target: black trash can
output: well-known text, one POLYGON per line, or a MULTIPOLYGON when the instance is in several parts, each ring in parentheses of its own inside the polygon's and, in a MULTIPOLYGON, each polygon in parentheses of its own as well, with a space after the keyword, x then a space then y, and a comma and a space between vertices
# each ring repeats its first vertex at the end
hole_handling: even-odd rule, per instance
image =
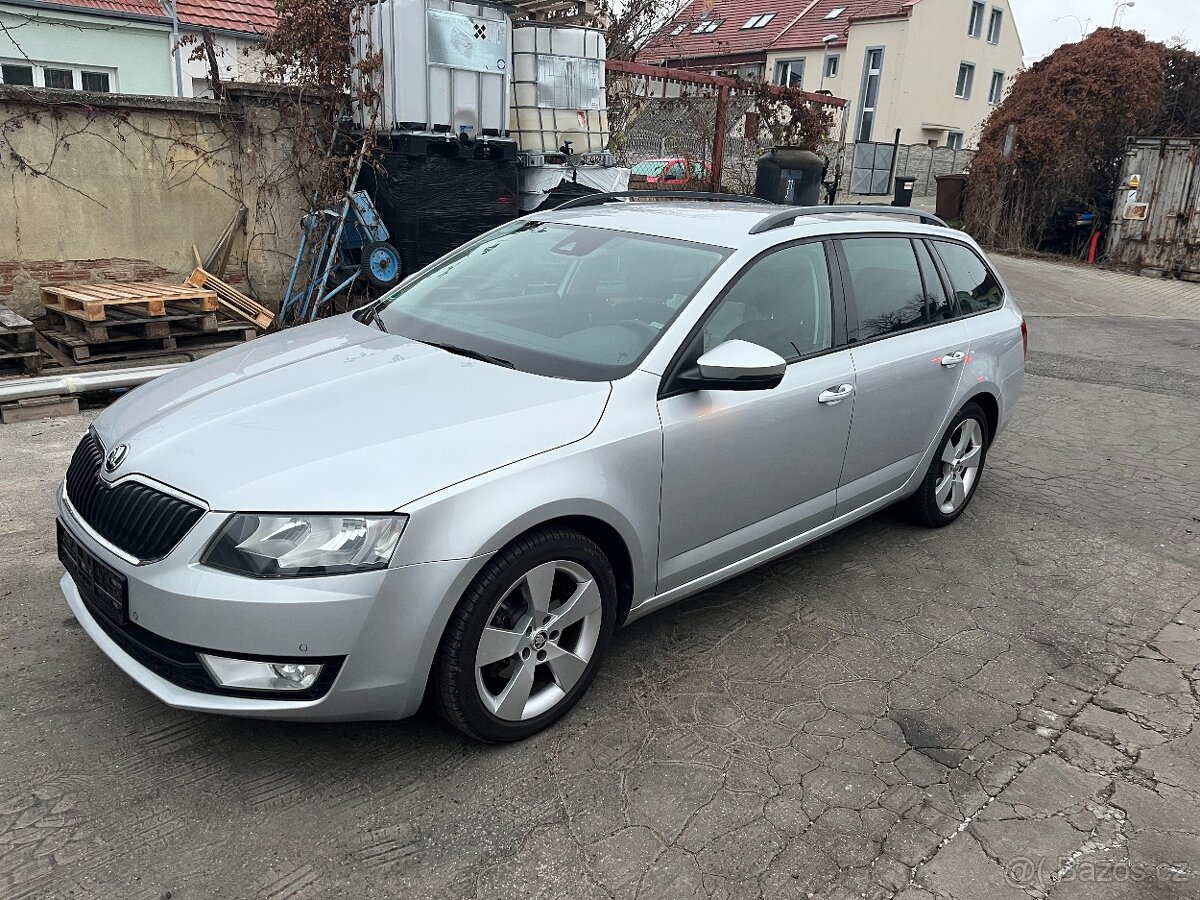
POLYGON ((895 194, 894 199, 891 205, 897 207, 911 207, 915 186, 916 179, 910 176, 895 177, 895 194))
POLYGON ((825 161, 814 152, 792 148, 781 147, 770 150, 758 159, 757 164, 755 196, 776 203, 801 206, 810 206, 819 204, 822 178, 825 170, 825 161))

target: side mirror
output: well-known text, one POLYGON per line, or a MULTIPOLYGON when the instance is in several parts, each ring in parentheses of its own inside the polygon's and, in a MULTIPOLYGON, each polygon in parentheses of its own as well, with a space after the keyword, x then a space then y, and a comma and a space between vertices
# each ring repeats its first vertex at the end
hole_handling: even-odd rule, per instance
POLYGON ((698 360, 695 369, 680 378, 686 386, 695 390, 721 390, 750 391, 769 390, 778 386, 783 380, 787 366, 786 361, 776 353, 756 344, 739 340, 730 340, 702 355, 698 360))

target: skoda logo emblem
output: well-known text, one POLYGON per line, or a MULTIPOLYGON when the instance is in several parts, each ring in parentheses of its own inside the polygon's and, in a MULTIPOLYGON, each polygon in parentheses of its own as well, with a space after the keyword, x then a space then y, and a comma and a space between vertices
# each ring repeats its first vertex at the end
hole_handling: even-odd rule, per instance
POLYGON ((105 471, 111 472, 117 469, 125 459, 129 450, 128 444, 119 444, 110 451, 105 460, 105 471))

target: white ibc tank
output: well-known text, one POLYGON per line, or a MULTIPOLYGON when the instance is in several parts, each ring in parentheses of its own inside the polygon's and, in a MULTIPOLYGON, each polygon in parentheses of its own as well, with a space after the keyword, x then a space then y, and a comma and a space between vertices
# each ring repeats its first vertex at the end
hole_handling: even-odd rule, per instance
POLYGON ((521 151, 529 153, 554 153, 570 140, 572 153, 593 153, 606 150, 609 139, 605 87, 605 68, 606 48, 604 32, 598 29, 519 21, 514 27, 511 133, 521 151))
MULTIPOLYGON (((511 24, 501 5, 446 0, 379 0, 358 5, 352 16, 355 62, 382 52, 382 66, 359 77, 356 87, 365 86, 379 95, 379 130, 466 133, 468 137, 503 136, 508 129, 512 39, 511 24)), ((365 127, 371 115, 369 104, 355 103, 356 124, 365 127)))

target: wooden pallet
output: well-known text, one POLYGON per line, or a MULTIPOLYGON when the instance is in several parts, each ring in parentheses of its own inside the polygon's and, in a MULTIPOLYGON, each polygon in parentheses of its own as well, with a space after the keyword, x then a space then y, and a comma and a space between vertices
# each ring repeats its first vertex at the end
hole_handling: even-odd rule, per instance
POLYGON ((42 363, 41 354, 37 347, 35 330, 33 324, 4 305, 0 303, 0 362, 15 364, 24 373, 35 374, 40 372, 42 363))
POLYGON ((221 306, 235 316, 254 323, 261 330, 267 330, 274 321, 274 313, 201 267, 197 267, 185 283, 198 289, 209 289, 215 292, 221 306))
POLYGON ((91 344, 98 344, 128 340, 163 338, 184 334, 190 335, 199 332, 216 332, 218 325, 218 314, 214 312, 197 312, 189 310, 181 304, 168 304, 165 315, 159 316, 143 316, 127 309, 110 307, 106 312, 106 319, 99 322, 87 321, 54 309, 46 309, 46 317, 51 327, 56 330, 81 337, 91 344))
POLYGON ((136 307, 144 316, 165 316, 167 303, 191 302, 201 312, 213 312, 219 308, 216 292, 193 284, 174 285, 157 282, 138 282, 134 283, 102 283, 67 286, 49 285, 41 287, 43 307, 87 321, 105 321, 107 310, 113 307, 136 307))
POLYGON ((214 331, 123 341, 112 341, 102 344, 92 344, 80 336, 67 333, 54 328, 47 328, 40 333, 75 364, 119 360, 145 359, 175 352, 182 353, 194 350, 205 350, 233 346, 256 338, 259 334, 255 328, 244 323, 220 322, 214 331))

